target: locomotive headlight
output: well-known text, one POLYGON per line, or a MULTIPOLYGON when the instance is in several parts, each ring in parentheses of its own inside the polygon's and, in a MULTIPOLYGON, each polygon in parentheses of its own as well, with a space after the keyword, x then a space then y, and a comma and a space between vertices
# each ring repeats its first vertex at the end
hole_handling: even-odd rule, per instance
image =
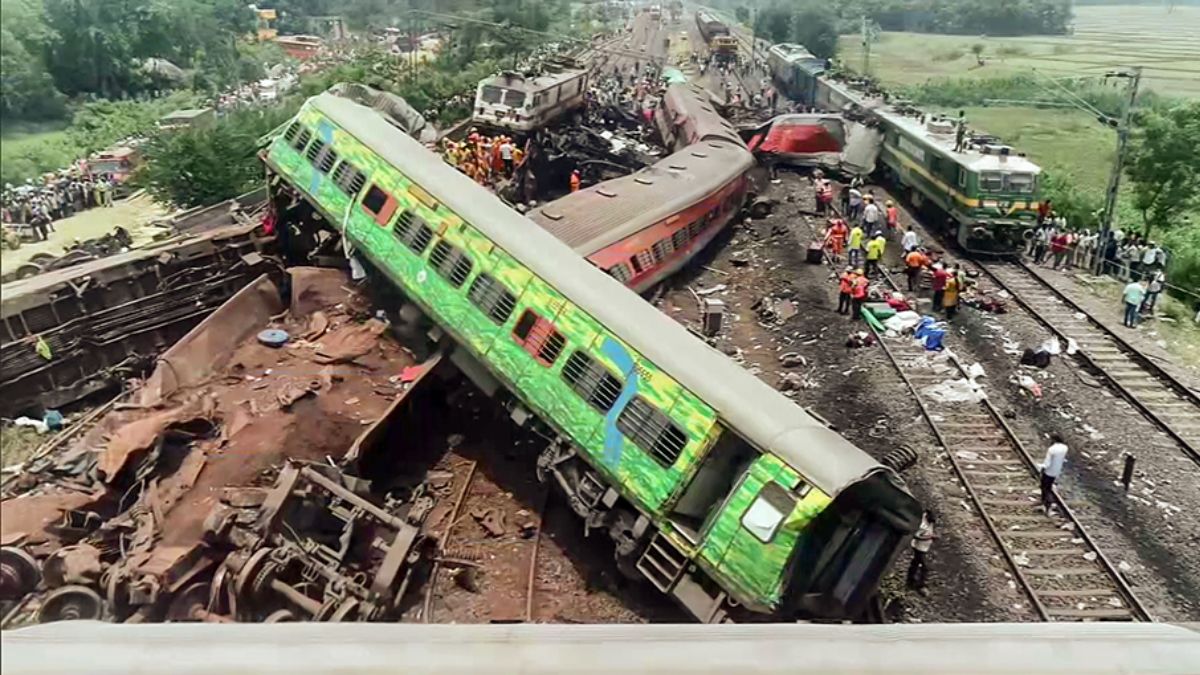
POLYGON ((994 200, 983 200, 982 206, 986 208, 995 208, 999 206, 998 201, 994 200))

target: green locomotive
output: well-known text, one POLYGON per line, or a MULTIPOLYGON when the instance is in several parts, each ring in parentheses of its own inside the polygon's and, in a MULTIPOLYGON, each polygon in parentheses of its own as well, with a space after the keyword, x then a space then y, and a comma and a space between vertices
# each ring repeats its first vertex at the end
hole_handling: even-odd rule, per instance
POLYGON ((779 44, 768 50, 768 66, 775 82, 786 95, 808 106, 831 111, 857 111, 860 119, 880 132, 879 157, 885 171, 895 183, 905 188, 914 206, 934 206, 947 217, 947 224, 958 243, 967 251, 985 254, 1011 254, 1022 249, 1029 232, 1035 227, 1040 193, 1041 168, 991 136, 969 134, 963 121, 926 114, 906 106, 890 104, 880 96, 865 91, 852 82, 836 79, 828 75, 829 61, 815 57, 799 45, 779 44))
POLYGON ((321 229, 340 237, 340 246, 386 278, 446 334, 451 360, 487 393, 508 398, 514 420, 542 426, 551 441, 536 460, 539 475, 558 484, 588 526, 610 534, 621 569, 644 577, 703 621, 724 621, 734 605, 774 618, 855 616, 920 520, 920 508, 896 475, 659 311, 367 108, 327 93, 309 100, 265 151, 274 207, 292 242, 320 239, 294 234, 321 229))

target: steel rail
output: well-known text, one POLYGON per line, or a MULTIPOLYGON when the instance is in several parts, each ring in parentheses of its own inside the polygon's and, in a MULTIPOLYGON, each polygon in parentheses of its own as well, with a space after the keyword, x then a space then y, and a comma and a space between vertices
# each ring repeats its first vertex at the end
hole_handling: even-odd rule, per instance
MULTIPOLYGON (((1193 403, 1200 418, 1200 396, 1194 391, 1104 324, 1096 319, 1087 311, 1030 269, 1024 262, 1012 260, 1011 264, 1068 307, 1085 316, 1088 325, 1115 343, 1127 356, 1129 361, 1137 365, 1187 402, 1193 403)), ((1200 451, 1166 420, 1162 418, 1091 356, 1086 348, 1080 347, 1076 355, 1104 377, 1117 392, 1145 417, 1176 441, 1189 459, 1200 466, 1200 451)), ((1062 340, 1073 340, 1064 331, 1000 278, 994 268, 996 264, 975 261, 975 265, 980 269, 1032 316, 1062 340)))
MULTIPOLYGON (((946 453, 955 472, 984 521, 986 527, 1027 595, 1043 620, 1050 621, 1055 613, 1041 602, 1038 593, 1005 543, 1002 535, 964 470, 920 392, 903 370, 898 360, 881 335, 872 327, 880 345, 913 395, 923 416, 946 453)), ((1112 583, 1118 594, 1124 600, 1134 620, 1155 621, 1149 610, 1136 595, 1115 565, 1101 549, 1056 488, 1051 493, 1055 503, 1087 547, 1097 555, 1095 561, 1112 583)), ((1036 463, 1025 445, 988 398, 984 397, 981 402, 995 424, 1002 432, 1002 438, 1011 444, 1032 478, 1039 474, 1036 463)), ((883 278, 892 289, 900 292, 900 287, 886 270, 880 267, 883 278)), ((949 360, 962 377, 967 378, 966 370, 958 359, 952 356, 949 360)))

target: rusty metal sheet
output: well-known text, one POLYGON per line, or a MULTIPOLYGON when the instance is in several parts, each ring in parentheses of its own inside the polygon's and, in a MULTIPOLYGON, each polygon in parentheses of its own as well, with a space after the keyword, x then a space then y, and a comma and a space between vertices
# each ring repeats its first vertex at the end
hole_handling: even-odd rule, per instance
POLYGON ((106 482, 111 482, 133 456, 149 449, 162 434, 172 425, 187 421, 208 417, 196 401, 187 404, 152 413, 143 418, 124 425, 116 429, 100 453, 98 460, 98 468, 106 482))
POLYGON ((387 427, 395 421, 395 415, 405 407, 409 394, 420 386, 422 380, 440 364, 443 356, 443 352, 438 352, 422 363, 405 369, 401 379, 409 385, 368 428, 356 438, 344 458, 344 462, 351 463, 358 461, 364 453, 377 445, 384 437, 387 427))
POLYGON ((233 352, 235 347, 249 336, 266 325, 271 316, 279 314, 283 309, 277 288, 265 274, 239 291, 162 355, 157 366, 140 392, 140 404, 154 406, 182 387, 194 385, 204 380, 233 352))
POLYGON ((71 491, 13 498, 0 501, 0 545, 9 545, 20 542, 35 544, 50 540, 54 536, 45 531, 45 527, 59 521, 65 511, 80 508, 95 501, 98 497, 84 493, 71 491))
POLYGON ((349 279, 345 271, 331 268, 305 267, 291 267, 287 271, 291 279, 291 295, 289 309, 293 316, 305 316, 321 309, 345 302, 349 296, 355 293, 348 285, 349 279))
POLYGON ((352 324, 343 326, 336 330, 325 335, 315 353, 313 358, 319 363, 328 364, 347 363, 369 352, 378 342, 380 337, 389 325, 384 322, 373 318, 361 324, 352 324))

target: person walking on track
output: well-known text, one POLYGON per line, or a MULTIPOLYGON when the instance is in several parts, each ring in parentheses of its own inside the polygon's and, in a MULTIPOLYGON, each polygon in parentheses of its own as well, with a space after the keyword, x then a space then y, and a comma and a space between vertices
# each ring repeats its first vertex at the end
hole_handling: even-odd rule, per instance
POLYGON ((844 315, 849 313, 851 309, 851 297, 855 281, 855 276, 853 267, 847 266, 838 279, 839 285, 839 299, 837 313, 844 315))
POLYGON ((1051 444, 1048 448, 1044 459, 1040 466, 1041 471, 1040 490, 1043 510, 1048 516, 1054 507, 1053 490, 1053 485, 1062 472, 1068 449, 1061 435, 1055 433, 1050 436, 1051 444))
POLYGON ((937 535, 935 530, 936 520, 935 514, 930 511, 925 511, 920 525, 911 543, 912 553, 912 558, 907 575, 907 587, 923 595, 927 595, 926 585, 927 577, 927 556, 937 535))
POLYGON ((1123 324, 1129 328, 1136 328, 1140 318, 1139 311, 1146 294, 1146 286, 1145 281, 1130 281, 1125 287, 1123 292, 1124 308, 1124 315, 1123 324))

